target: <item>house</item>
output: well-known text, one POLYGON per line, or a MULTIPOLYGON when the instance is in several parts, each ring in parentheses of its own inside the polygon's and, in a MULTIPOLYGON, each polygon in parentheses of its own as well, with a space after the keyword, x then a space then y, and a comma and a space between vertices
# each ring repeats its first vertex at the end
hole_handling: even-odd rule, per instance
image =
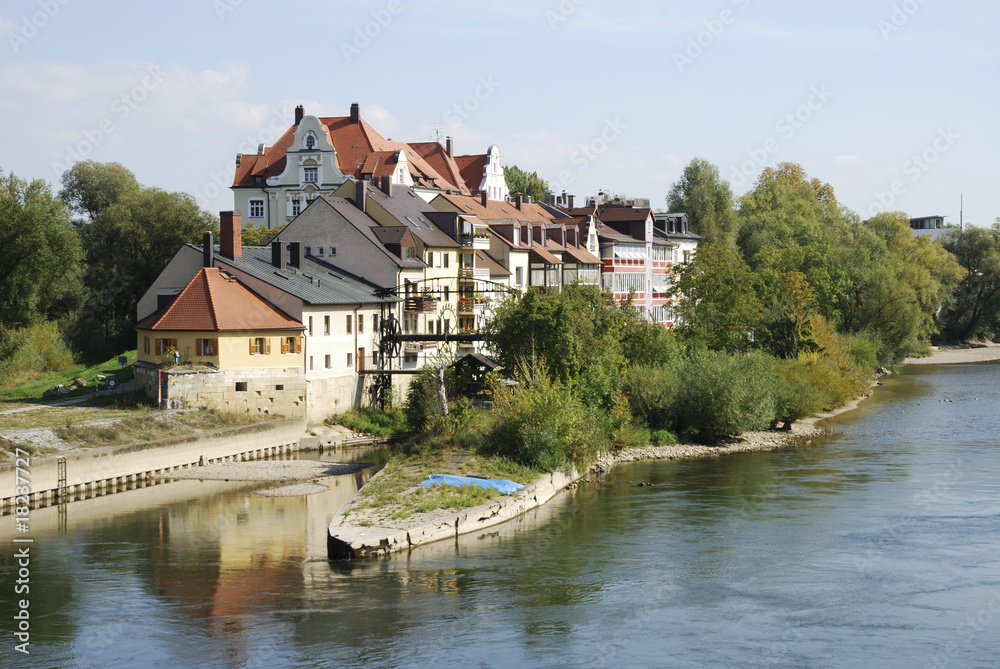
POLYGON ((443 148, 438 142, 408 143, 384 138, 361 117, 359 104, 354 103, 346 117, 318 117, 305 114, 304 106, 296 107, 293 123, 272 146, 260 145, 256 154, 237 154, 233 186, 235 210, 249 213, 245 223, 268 229, 279 228, 294 219, 318 196, 332 194, 350 178, 379 182, 385 176, 393 185, 411 189, 427 202, 440 193, 471 194, 459 162, 465 167, 465 174, 474 174, 474 189, 487 188, 498 194, 507 196, 499 150, 494 144, 484 155, 454 157, 452 139, 443 148))
POLYGON ((914 236, 929 236, 935 240, 939 239, 949 230, 957 226, 945 224, 945 216, 937 215, 931 216, 919 217, 910 219, 910 226, 913 231, 914 236))
MULTIPOLYGON (((220 245, 216 248, 208 234, 201 245, 189 244, 182 247, 136 305, 138 322, 172 305, 196 274, 206 267, 217 267, 281 312, 303 325, 302 358, 300 363, 305 385, 305 414, 310 421, 319 421, 332 413, 344 411, 361 403, 365 392, 365 377, 358 372, 374 364, 377 335, 382 317, 399 311, 399 298, 381 294, 380 286, 306 254, 303 243, 277 241, 269 247, 243 247, 240 241, 240 215, 233 212, 222 212, 220 245)), ((406 379, 396 379, 401 392, 406 379)))
POLYGON ((136 385, 150 396, 179 401, 184 405, 208 407, 227 411, 305 415, 306 386, 303 362, 303 324, 274 306, 231 274, 218 267, 205 266, 201 268, 173 300, 166 307, 137 322, 138 360, 134 365, 136 385))

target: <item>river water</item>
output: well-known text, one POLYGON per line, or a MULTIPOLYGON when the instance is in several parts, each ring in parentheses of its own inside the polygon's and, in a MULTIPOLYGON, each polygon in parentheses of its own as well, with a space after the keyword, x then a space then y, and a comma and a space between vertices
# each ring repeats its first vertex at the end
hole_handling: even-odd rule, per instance
MULTIPOLYGON (((31 656, 14 653, 11 616, 0 621, 2 666, 73 667, 342 667, 381 666, 532 667, 999 667, 1000 648, 1000 366, 996 365, 908 367, 856 410, 826 423, 839 433, 790 450, 736 455, 715 460, 645 463, 618 468, 605 480, 586 485, 487 535, 429 546, 388 561, 363 564, 328 563, 324 534, 332 512, 351 495, 360 477, 346 477, 328 493, 302 498, 265 498, 252 494, 261 484, 179 482, 70 504, 61 516, 56 508, 32 511, 31 656)), ((7 558, 0 579, 0 611, 14 611, 12 562, 7 558)), ((11 547, 13 516, 4 516, 0 540, 11 547)))

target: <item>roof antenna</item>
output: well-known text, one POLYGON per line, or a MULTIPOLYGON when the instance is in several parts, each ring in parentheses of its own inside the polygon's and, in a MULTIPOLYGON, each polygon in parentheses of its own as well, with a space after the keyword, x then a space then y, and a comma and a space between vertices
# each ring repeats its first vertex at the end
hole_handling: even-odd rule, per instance
POLYGON ((964 233, 964 194, 960 194, 960 231, 964 233))

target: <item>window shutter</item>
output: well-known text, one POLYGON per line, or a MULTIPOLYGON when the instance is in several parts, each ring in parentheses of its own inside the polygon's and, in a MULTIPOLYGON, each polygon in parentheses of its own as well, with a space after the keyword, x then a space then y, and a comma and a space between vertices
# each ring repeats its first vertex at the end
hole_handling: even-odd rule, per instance
POLYGON ((255 350, 255 339, 250 337, 249 342, 249 353, 250 355, 254 355, 256 351, 255 350))
POLYGON ((265 352, 264 350, 265 355, 270 355, 270 338, 266 338, 264 339, 265 345, 265 352))
POLYGON ((281 353, 283 354, 287 354, 288 352, 288 342, 289 338, 285 337, 281 337, 281 353))
POLYGON ((304 349, 303 344, 303 339, 302 335, 297 337, 296 349, 295 353, 302 353, 304 349))
POLYGON ((199 338, 200 339, 196 339, 196 356, 200 356, 204 355, 204 351, 203 340, 199 338))

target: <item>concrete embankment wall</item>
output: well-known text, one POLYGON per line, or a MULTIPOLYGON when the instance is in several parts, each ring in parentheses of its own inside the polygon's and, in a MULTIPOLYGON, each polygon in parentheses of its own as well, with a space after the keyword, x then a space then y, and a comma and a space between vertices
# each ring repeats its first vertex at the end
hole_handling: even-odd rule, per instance
MULTIPOLYGON (((368 527, 352 524, 351 519, 342 515, 336 516, 329 527, 328 556, 332 559, 360 559, 382 557, 431 543, 479 531, 508 521, 546 503, 572 483, 586 475, 573 471, 568 474, 559 472, 544 475, 512 496, 502 496, 487 503, 407 528, 368 527)), ((370 483, 383 474, 384 470, 371 479, 370 483)))
MULTIPOLYGON (((299 442, 306 429, 305 418, 295 418, 268 422, 244 427, 218 430, 129 445, 81 451, 65 455, 65 497, 70 499, 96 490, 109 491, 151 481, 176 469, 229 460, 251 460, 299 451, 299 442)), ((27 479, 30 490, 30 501, 36 504, 55 500, 60 489, 59 472, 59 457, 31 458, 27 466, 14 460, 0 465, 0 510, 7 514, 12 510, 17 486, 17 473, 27 479), (20 471, 14 471, 19 463, 20 471)))

